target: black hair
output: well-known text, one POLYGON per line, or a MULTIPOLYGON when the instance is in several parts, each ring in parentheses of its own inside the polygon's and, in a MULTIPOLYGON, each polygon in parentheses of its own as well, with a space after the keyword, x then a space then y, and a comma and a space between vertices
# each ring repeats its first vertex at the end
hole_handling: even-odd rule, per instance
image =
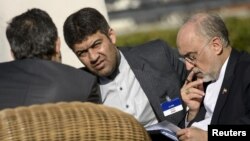
POLYGON ((84 8, 72 14, 68 17, 64 23, 63 29, 64 33, 64 37, 66 42, 68 46, 72 49, 75 44, 78 43, 79 43, 84 40, 89 36, 96 33, 98 31, 99 31, 107 36, 108 36, 108 32, 110 27, 104 16, 98 11, 96 9, 87 7, 88 8, 84 8))
POLYGON ((52 56, 55 52, 56 41, 58 37, 57 29, 51 18, 45 11, 36 8, 32 8, 34 9, 29 10, 24 13, 13 18, 11 22, 9 23, 6 31, 6 35, 15 58, 16 59, 34 58, 35 57, 50 60, 52 56))

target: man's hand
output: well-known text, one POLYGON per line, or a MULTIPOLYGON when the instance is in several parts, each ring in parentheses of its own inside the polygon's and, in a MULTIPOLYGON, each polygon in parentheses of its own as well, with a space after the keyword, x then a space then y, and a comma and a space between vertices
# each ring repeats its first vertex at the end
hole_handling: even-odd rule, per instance
POLYGON ((207 141, 208 139, 208 135, 207 131, 205 131, 201 129, 193 127, 189 127, 191 128, 180 129, 182 130, 177 131, 177 137, 178 137, 180 141, 207 141))
POLYGON ((191 71, 188 76, 185 83, 181 89, 181 95, 182 99, 188 107, 189 108, 189 112, 188 115, 187 120, 190 121, 195 117, 198 112, 204 95, 205 95, 203 87, 203 83, 202 79, 199 79, 192 81, 194 76, 195 75, 193 71, 191 71))

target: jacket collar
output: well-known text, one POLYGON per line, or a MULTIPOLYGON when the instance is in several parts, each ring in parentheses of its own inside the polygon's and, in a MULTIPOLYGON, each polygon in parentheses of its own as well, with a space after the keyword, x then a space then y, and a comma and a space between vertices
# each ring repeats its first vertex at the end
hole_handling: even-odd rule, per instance
POLYGON ((231 85, 233 81, 235 74, 234 74, 237 62, 240 55, 238 54, 241 54, 237 51, 233 49, 232 50, 229 59, 224 78, 219 94, 218 98, 216 102, 216 104, 213 115, 211 122, 211 124, 215 124, 217 123, 221 113, 221 111, 223 108, 230 92, 231 85))

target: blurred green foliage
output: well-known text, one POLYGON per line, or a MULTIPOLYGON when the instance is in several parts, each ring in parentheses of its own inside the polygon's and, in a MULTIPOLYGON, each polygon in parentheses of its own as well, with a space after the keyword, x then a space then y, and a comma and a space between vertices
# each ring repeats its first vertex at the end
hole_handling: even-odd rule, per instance
POLYGON ((156 30, 145 32, 138 32, 130 34, 123 35, 119 35, 118 38, 117 45, 120 46, 131 46, 143 43, 147 41, 148 41, 160 38, 161 39, 167 42, 169 45, 174 46, 175 46, 176 38, 178 29, 170 29, 166 30, 156 30))
MULTIPOLYGON (((241 18, 232 17, 224 19, 229 32, 229 36, 231 43, 232 47, 235 48, 239 50, 244 50, 249 52, 250 54, 250 17, 248 18, 241 18)), ((167 29, 165 30, 156 30, 145 32, 140 32, 129 34, 123 35, 119 35, 118 38, 117 43, 118 47, 127 46, 131 46, 139 44, 158 38, 162 39, 167 42, 170 46, 175 47, 176 47, 176 37, 178 29, 167 29)))
POLYGON ((233 17, 235 18, 229 18, 225 19, 225 22, 229 32, 229 36, 231 43, 231 44, 233 48, 237 48, 239 50, 244 50, 250 53, 250 18, 239 18, 233 17))

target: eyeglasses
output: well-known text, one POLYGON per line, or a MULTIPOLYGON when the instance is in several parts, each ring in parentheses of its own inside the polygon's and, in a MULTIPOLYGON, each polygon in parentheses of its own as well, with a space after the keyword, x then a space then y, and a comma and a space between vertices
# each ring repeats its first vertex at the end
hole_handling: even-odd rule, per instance
POLYGON ((187 62, 193 65, 195 65, 198 57, 200 56, 206 46, 208 46, 211 41, 211 38, 201 49, 198 53, 192 52, 189 53, 182 57, 177 58, 182 62, 185 63, 187 62))

